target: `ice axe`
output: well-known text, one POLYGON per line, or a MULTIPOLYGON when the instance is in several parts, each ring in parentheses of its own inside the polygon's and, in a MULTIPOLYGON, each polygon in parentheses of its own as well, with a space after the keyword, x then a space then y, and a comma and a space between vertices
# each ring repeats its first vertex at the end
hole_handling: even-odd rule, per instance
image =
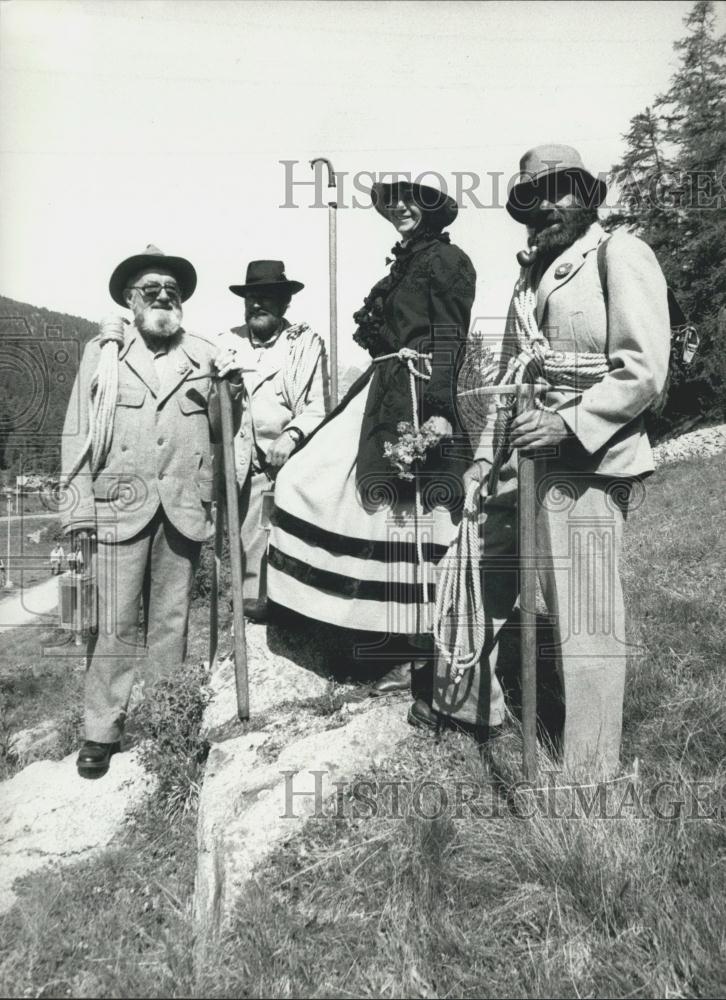
MULTIPOLYGON (((331 408, 336 408, 338 399, 337 303, 337 221, 336 217, 337 205, 334 194, 333 199, 328 202, 329 236, 329 303, 330 325, 330 390, 331 408)), ((316 164, 321 163, 326 165, 328 177, 328 188, 332 190, 337 194, 335 175, 331 161, 327 158, 319 157, 310 161, 311 168, 315 170, 316 164)))
POLYGON ((210 669, 214 668, 217 659, 218 645, 219 575, 220 571, 223 535, 223 511, 225 515, 230 552, 234 638, 234 660, 238 718, 243 721, 249 720, 249 699, 243 592, 242 548, 240 539, 238 491, 235 465, 233 417, 229 386, 225 379, 220 379, 217 383, 221 419, 222 459, 224 474, 224 487, 219 492, 217 499, 217 513, 215 525, 215 556, 210 605, 210 669))

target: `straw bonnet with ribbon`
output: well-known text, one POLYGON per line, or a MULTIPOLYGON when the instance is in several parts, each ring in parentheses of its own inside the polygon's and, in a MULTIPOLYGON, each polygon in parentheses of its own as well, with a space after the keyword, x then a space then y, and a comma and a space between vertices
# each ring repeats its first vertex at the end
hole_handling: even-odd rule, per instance
MULTIPOLYGON (((371 198, 374 207, 382 216, 390 221, 390 213, 396 206, 400 198, 409 197, 416 206, 421 209, 427 228, 439 231, 449 225, 456 219, 458 212, 458 205, 454 198, 438 188, 433 186, 405 180, 399 180, 392 182, 377 182, 371 186, 371 198)), ((425 172, 417 176, 428 176, 425 172)))
POLYGON ((526 224, 542 192, 547 192, 551 200, 556 200, 567 191, 577 191, 587 207, 599 207, 603 202, 607 192, 605 181, 587 170, 578 151, 570 146, 558 144, 547 144, 532 148, 520 159, 520 172, 510 189, 506 206, 509 213, 517 222, 526 224))
POLYGON ((127 304, 123 294, 136 274, 147 268, 157 268, 171 273, 176 279, 180 289, 182 302, 193 294, 198 280, 195 269, 187 259, 166 254, 156 246, 149 244, 143 252, 126 258, 114 269, 109 282, 109 289, 112 299, 118 304, 126 308, 127 304))
POLYGON ((243 297, 253 292, 268 294, 294 295, 304 288, 304 284, 295 280, 288 279, 285 273, 285 266, 282 261, 270 260, 256 260, 249 263, 247 267, 245 283, 236 285, 230 285, 229 289, 236 295, 243 297))

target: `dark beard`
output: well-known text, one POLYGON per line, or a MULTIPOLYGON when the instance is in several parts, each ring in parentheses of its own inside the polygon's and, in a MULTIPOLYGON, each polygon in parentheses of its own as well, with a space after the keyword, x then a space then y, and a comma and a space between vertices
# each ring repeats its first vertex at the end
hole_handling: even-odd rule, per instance
POLYGON ((247 318, 247 325, 254 338, 261 342, 266 342, 278 333, 282 325, 282 319, 271 314, 256 315, 247 318))
POLYGON ((544 229, 540 232, 535 224, 535 234, 532 241, 538 248, 538 259, 544 263, 548 264, 584 235, 597 219, 597 213, 596 209, 579 206, 556 212, 559 226, 553 230, 544 229))

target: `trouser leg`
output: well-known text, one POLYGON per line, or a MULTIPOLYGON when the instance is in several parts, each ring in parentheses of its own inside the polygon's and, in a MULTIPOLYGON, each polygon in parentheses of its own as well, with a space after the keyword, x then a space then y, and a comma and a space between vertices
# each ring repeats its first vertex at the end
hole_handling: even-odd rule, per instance
POLYGON ((129 541, 112 544, 99 538, 97 564, 98 606, 98 635, 85 679, 85 739, 106 743, 120 740, 137 664, 143 662, 144 648, 139 639, 139 612, 145 572, 150 551, 153 523, 129 541))
POLYGON ((269 533, 261 524, 264 493, 270 489, 272 484, 265 472, 254 473, 250 472, 246 480, 240 496, 240 535, 244 558, 243 596, 246 608, 252 613, 263 613, 267 597, 266 588, 266 564, 269 533))
POLYGON ((199 560, 202 543, 188 539, 175 528, 163 513, 153 535, 150 552, 147 632, 148 655, 144 667, 144 686, 148 685, 160 679, 172 677, 185 660, 192 584, 199 560))
MULTIPOLYGON (((453 682, 452 673, 440 650, 437 655, 434 700, 434 708, 456 720, 477 726, 502 724, 505 717, 504 695, 496 672, 500 650, 501 629, 510 617, 518 596, 518 578, 516 558, 516 494, 512 492, 483 502, 480 521, 481 531, 481 580, 485 625, 485 640, 480 662, 467 671, 458 683, 453 682)), ((467 626, 471 619, 470 594, 466 604, 458 612, 464 616, 463 626, 467 626)), ((457 621, 452 618, 446 623, 450 636, 457 625, 457 621)))
POLYGON ((626 501, 621 496, 628 486, 611 489, 612 481, 602 477, 549 472, 540 483, 540 501, 537 514, 538 557, 541 584, 548 609, 555 618, 555 655, 565 695, 565 721, 563 739, 563 759, 566 770, 611 774, 618 769, 626 662, 623 600, 619 564, 626 501))

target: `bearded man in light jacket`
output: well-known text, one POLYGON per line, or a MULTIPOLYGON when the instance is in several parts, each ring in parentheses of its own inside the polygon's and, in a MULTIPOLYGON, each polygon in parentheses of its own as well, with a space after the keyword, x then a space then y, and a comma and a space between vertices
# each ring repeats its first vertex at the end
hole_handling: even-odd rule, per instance
POLYGON ((85 740, 76 762, 81 777, 98 778, 107 772, 111 755, 119 751, 132 686, 137 666, 145 682, 173 676, 185 658, 192 583, 203 541, 212 533, 212 437, 218 435, 219 418, 215 379, 229 374, 234 399, 238 401, 242 388, 231 351, 220 351, 219 345, 182 328, 182 304, 196 289, 196 272, 189 261, 148 246, 144 252, 121 261, 110 278, 109 291, 115 303, 132 311, 132 323, 117 315, 101 323, 101 331, 85 348, 68 407, 62 441, 64 529, 73 535, 72 550, 81 538, 97 538, 98 634, 85 677, 85 740), (139 637, 139 613, 143 601, 145 636, 139 637), (93 427, 89 415, 89 401, 94 400, 93 427))
POLYGON ((498 726, 505 718, 503 693, 496 672, 500 632, 518 597, 516 542, 516 454, 522 448, 536 453, 536 525, 538 570, 543 595, 555 632, 555 644, 539 653, 556 661, 564 690, 565 718, 562 745, 564 765, 571 772, 613 773, 618 767, 627 647, 619 563, 624 522, 629 508, 643 499, 642 480, 655 468, 643 416, 665 387, 670 349, 670 331, 666 283, 654 253, 643 241, 621 229, 610 237, 598 223, 597 208, 605 198, 606 184, 586 170, 577 150, 554 144, 531 149, 521 160, 519 179, 510 192, 506 209, 516 221, 527 226, 529 246, 509 311, 497 380, 515 380, 520 364, 526 381, 541 381, 540 406, 513 419, 506 435, 511 458, 492 474, 495 452, 490 424, 480 433, 475 463, 465 477, 482 485, 482 565, 486 639, 482 661, 457 684, 440 663, 434 705, 443 713, 472 724, 498 726))
POLYGON ((276 473, 300 444, 323 420, 327 412, 325 357, 322 339, 304 322, 292 324, 285 317, 293 295, 305 288, 301 282, 287 278, 283 261, 257 260, 248 264, 244 283, 229 286, 231 291, 245 300, 245 324, 220 335, 218 343, 234 352, 235 364, 243 378, 244 390, 241 426, 235 438, 235 463, 240 495, 240 534, 244 558, 244 608, 246 616, 257 621, 265 620, 267 612, 266 587, 266 561, 269 521, 276 473))

